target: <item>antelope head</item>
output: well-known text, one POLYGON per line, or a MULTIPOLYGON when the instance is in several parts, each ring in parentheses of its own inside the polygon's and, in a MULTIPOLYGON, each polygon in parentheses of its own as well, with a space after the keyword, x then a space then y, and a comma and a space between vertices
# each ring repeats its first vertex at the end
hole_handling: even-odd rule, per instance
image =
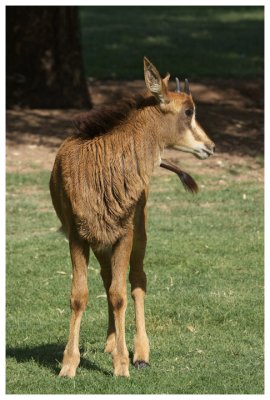
POLYGON ((200 159, 205 159, 214 154, 215 149, 215 145, 209 138, 203 129, 196 120, 196 114, 195 105, 189 88, 189 84, 186 78, 183 91, 181 89, 179 80, 176 77, 176 89, 174 93, 168 90, 169 73, 163 80, 156 67, 145 57, 144 60, 144 73, 146 85, 150 92, 154 95, 158 102, 161 110, 166 118, 162 118, 161 124, 164 132, 163 139, 164 147, 170 147, 185 152, 191 153, 200 159))

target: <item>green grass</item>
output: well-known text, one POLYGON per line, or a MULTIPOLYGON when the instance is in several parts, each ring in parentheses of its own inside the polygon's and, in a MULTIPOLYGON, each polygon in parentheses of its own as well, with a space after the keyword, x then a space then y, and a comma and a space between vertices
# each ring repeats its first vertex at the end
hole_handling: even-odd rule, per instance
POLYGON ((82 44, 86 74, 91 77, 102 79, 114 78, 119 79, 143 79, 142 59, 144 55, 148 56, 158 67, 163 75, 169 70, 173 76, 188 77, 192 80, 203 77, 227 78, 232 77, 263 77, 264 65, 264 8, 251 6, 153 6, 97 6, 93 7, 80 7, 80 15, 82 44))
MULTIPOLYGON (((57 375, 68 333, 69 319, 69 298, 71 269, 67 242, 56 230, 59 225, 51 205, 48 189, 49 173, 36 171, 29 174, 7 174, 7 280, 6 284, 7 336, 7 393, 46 394, 128 393, 133 394, 155 393, 196 394, 217 393, 258 394, 264 391, 263 370, 263 184, 251 179, 238 181, 227 172, 225 185, 219 185, 219 178, 202 175, 197 176, 199 183, 206 185, 195 198, 185 193, 176 176, 153 177, 149 202, 148 245, 145 266, 148 278, 148 294, 146 300, 146 318, 151 347, 151 367, 146 370, 136 370, 130 366, 130 379, 112 377, 112 363, 109 355, 103 353, 107 322, 106 299, 101 296, 104 292, 97 263, 92 255, 89 270, 90 301, 82 322, 81 341, 82 360, 75 379, 59 379, 57 375)), ((133 306, 130 299, 127 312, 127 345, 131 352, 134 329, 133 306)))

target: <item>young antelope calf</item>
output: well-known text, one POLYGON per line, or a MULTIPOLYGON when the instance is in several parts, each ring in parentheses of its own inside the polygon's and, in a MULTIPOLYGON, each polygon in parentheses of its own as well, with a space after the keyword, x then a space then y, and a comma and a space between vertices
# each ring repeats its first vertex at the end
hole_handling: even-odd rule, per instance
POLYGON ((126 282, 126 275, 130 264, 129 278, 135 307, 136 328, 133 363, 138 368, 149 364, 149 343, 145 327, 144 308, 144 300, 146 289, 146 277, 143 267, 146 244, 146 205, 148 194, 149 179, 156 165, 164 164, 161 159, 164 148, 169 147, 193 154, 202 160, 213 154, 215 146, 195 119, 195 107, 186 79, 184 92, 180 90, 179 80, 176 92, 170 92, 168 88, 169 74, 162 80, 157 69, 148 59, 144 57, 144 74, 147 92, 128 101, 120 103, 113 107, 105 107, 83 114, 75 122, 78 131, 65 140, 57 153, 50 181, 50 189, 53 204, 69 242, 73 273, 70 305, 72 309, 69 338, 64 353, 63 362, 60 376, 74 377, 80 360, 79 343, 80 322, 88 301, 87 272, 90 247, 96 256, 101 266, 101 274, 107 295, 109 321, 105 351, 112 354, 114 372, 116 376, 129 376, 129 356, 125 339, 125 313, 127 305, 126 282))

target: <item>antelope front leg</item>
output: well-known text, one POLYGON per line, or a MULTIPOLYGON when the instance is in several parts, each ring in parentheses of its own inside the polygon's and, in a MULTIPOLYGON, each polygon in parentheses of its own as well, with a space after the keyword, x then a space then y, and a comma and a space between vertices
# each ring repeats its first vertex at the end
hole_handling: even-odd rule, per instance
POLYGON ((65 349, 62 366, 59 376, 75 377, 76 369, 80 362, 79 339, 80 326, 83 312, 86 307, 88 300, 87 275, 87 267, 89 259, 89 245, 85 242, 81 241, 76 234, 71 234, 69 242, 73 271, 73 275, 70 304, 72 312, 70 324, 70 329, 68 342, 65 349))
POLYGON ((126 282, 126 274, 128 267, 132 245, 132 231, 129 231, 125 236, 118 240, 118 242, 112 247, 112 280, 109 292, 110 302, 112 306, 115 322, 115 347, 112 352, 112 356, 114 369, 114 375, 129 377, 129 356, 125 339, 125 313, 127 305, 126 282))
POLYGON ((100 250, 100 249, 92 247, 93 252, 98 260, 101 267, 101 275, 106 292, 107 296, 108 310, 108 322, 107 339, 105 348, 104 352, 111 353, 115 347, 115 324, 113 310, 109 294, 109 289, 111 285, 112 277, 111 264, 111 260, 112 252, 110 246, 109 248, 100 250))

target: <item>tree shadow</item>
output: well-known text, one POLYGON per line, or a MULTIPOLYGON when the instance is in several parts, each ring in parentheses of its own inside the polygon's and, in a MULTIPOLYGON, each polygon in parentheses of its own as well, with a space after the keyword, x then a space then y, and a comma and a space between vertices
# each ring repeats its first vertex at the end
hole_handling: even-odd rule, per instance
POLYGON ((207 77, 258 76, 263 74, 264 42, 264 32, 263 7, 179 6, 139 6, 123 7, 80 7, 82 41, 83 53, 87 74, 102 79, 132 79, 141 76, 141 64, 137 62, 145 55, 159 67, 161 72, 166 73, 168 65, 170 59, 170 71, 173 76, 180 74, 185 77, 207 77))
MULTIPOLYGON (((63 355, 64 346, 56 343, 50 344, 45 344, 33 347, 11 347, 7 346, 6 351, 6 358, 14 358, 19 363, 24 363, 33 360, 38 364, 52 371, 53 374, 58 375, 60 371, 60 365, 63 355)), ((111 372, 100 367, 96 364, 94 362, 90 361, 83 357, 81 357, 79 367, 92 371, 97 371, 101 373, 106 376, 113 376, 112 372, 111 372)), ((85 349, 81 349, 81 353, 82 355, 85 349)))
POLYGON ((236 107, 229 105, 216 104, 216 105, 197 102, 199 111, 198 120, 202 125, 211 138, 216 144, 216 149, 217 153, 227 153, 232 155, 243 156, 247 155, 252 157, 263 156, 264 152, 264 117, 262 109, 236 107))
POLYGON ((72 121, 78 110, 50 110, 28 109, 22 109, 18 110, 8 110, 6 118, 7 132, 6 137, 9 145, 16 144, 16 145, 27 144, 25 145, 34 144, 40 146, 45 146, 51 148, 58 148, 62 140, 72 133, 74 129, 72 121))
MULTIPOLYGON (((219 79, 215 81, 207 79, 199 83, 191 82, 191 89, 196 105, 196 111, 197 119, 211 138, 216 144, 216 150, 218 154, 227 153, 232 155, 257 157, 263 156, 264 152, 264 83, 262 79, 258 79, 251 82, 240 80, 227 80, 219 79)), ((7 110, 7 144, 12 148, 17 145, 30 145, 46 147, 50 151, 55 152, 66 137, 74 132, 73 120, 79 110, 55 110, 26 109, 22 110, 7 110)), ((119 100, 135 93, 143 92, 145 85, 143 80, 129 81, 92 81, 91 86, 93 100, 95 105, 106 104, 113 104, 119 100)), ((175 90, 175 84, 171 78, 170 90, 175 90)))
MULTIPOLYGON (((196 105, 197 119, 209 135, 216 143, 218 153, 227 153, 237 155, 261 156, 264 152, 264 85, 263 80, 256 80, 251 83, 241 80, 204 80, 199 83, 191 82, 191 89, 196 105)), ((74 132, 74 127, 72 121, 79 110, 7 110, 7 142, 10 146, 23 144, 28 145, 34 144, 38 146, 44 146, 55 151, 66 137, 74 132)), ((135 81, 96 81, 91 84, 92 97, 95 105, 106 104, 111 104, 122 98, 134 93, 142 92, 146 88, 143 80, 135 81)), ((170 90, 174 90, 174 83, 172 79, 170 90)))

